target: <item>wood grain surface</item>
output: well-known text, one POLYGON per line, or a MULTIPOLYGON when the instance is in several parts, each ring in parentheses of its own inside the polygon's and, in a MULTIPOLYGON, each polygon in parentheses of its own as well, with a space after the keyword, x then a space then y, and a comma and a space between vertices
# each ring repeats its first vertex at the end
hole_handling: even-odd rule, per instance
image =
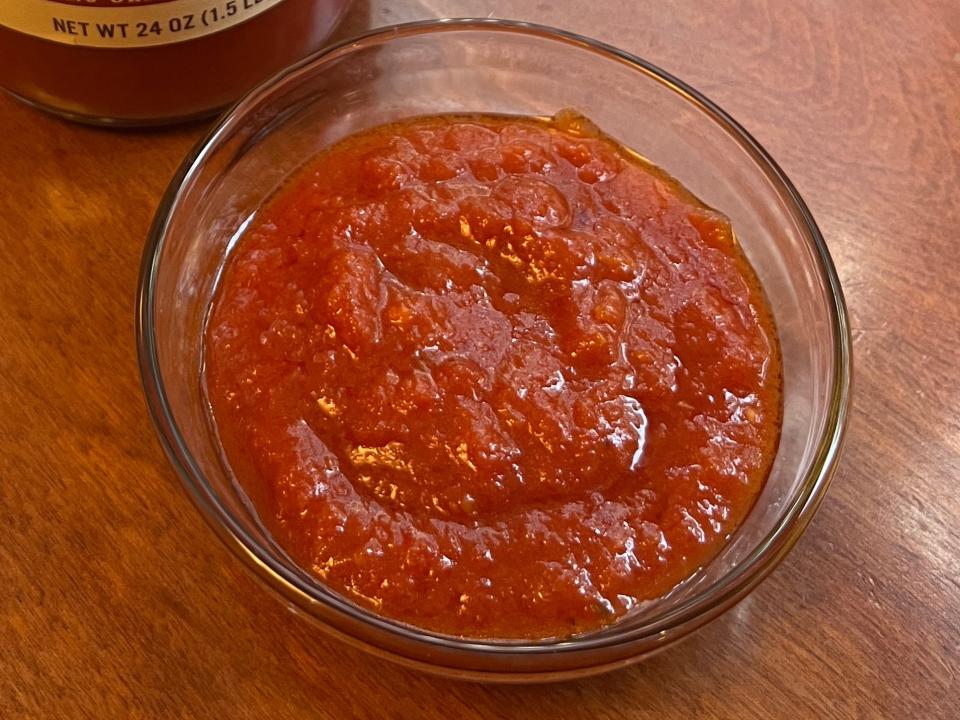
POLYGON ((956 718, 960 688, 960 217, 960 4, 955 0, 736 0, 657 2, 395 1, 357 4, 346 29, 442 15, 492 15, 539 21, 579 31, 634 51, 694 84, 739 119, 781 163, 809 204, 830 246, 845 288, 854 326, 856 375, 854 411, 842 466, 817 518, 793 553, 747 600, 687 642, 631 669, 589 680, 535 687, 494 687, 440 680, 392 666, 331 641, 295 618, 254 582, 208 530, 165 461, 144 408, 135 359, 133 305, 141 250, 154 207, 181 157, 205 128, 202 124, 161 131, 110 131, 74 126, 0 96, 0 718, 570 718, 956 718))

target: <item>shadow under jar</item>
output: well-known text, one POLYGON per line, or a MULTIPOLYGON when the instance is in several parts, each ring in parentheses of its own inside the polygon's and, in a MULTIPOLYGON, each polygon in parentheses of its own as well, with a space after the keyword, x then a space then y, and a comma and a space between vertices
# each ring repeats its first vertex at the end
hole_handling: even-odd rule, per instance
POLYGON ((550 680, 591 674, 628 664, 670 645, 723 612, 753 589, 790 550, 815 512, 832 475, 842 439, 849 400, 850 341, 842 295, 826 246, 800 197, 772 159, 732 119, 692 89, 640 59, 574 35, 528 24, 460 19, 387 28, 333 48, 293 68, 243 99, 183 164, 160 207, 144 257, 138 312, 139 355, 147 400, 168 456, 211 526, 269 587, 302 613, 341 638, 391 659, 451 676, 510 681, 550 680), (324 148, 356 131, 404 118, 441 113, 479 113, 549 117, 566 107, 584 113, 608 133, 664 169, 705 202, 727 214, 772 306, 782 346, 784 421, 781 440, 770 474, 752 512, 716 557, 666 596, 641 606, 610 626, 562 640, 469 640, 428 631, 381 617, 336 594, 294 563, 267 532, 224 461, 202 389, 204 325, 225 260, 252 217, 290 175, 324 148))
POLYGON ((205 116, 222 109, 258 83, 293 62, 319 49, 340 21, 351 0, 129 0, 18 0, 0 5, 0 86, 24 101, 73 120, 97 124, 122 125, 159 125, 205 116))

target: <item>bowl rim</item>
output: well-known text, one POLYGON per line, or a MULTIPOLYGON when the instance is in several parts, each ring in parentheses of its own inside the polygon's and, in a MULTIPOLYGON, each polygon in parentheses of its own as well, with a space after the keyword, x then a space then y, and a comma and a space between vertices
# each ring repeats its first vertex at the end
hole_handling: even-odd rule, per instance
MULTIPOLYGON (((476 654, 492 657, 570 654, 635 647, 638 658, 684 636, 733 606, 773 570, 798 540, 818 508, 832 478, 843 443, 851 403, 852 349, 848 314, 837 274, 823 237, 803 199, 777 163, 737 121, 696 89, 646 60, 608 44, 575 33, 535 23, 491 18, 444 18, 381 27, 334 44, 282 70, 247 93, 223 114, 185 157, 167 187, 156 212, 144 248, 136 301, 136 338, 139 368, 148 410, 162 446, 180 481, 211 527, 257 576, 286 598, 296 600, 301 609, 319 603, 358 622, 432 650, 476 654), (529 640, 486 640, 442 635, 377 615, 333 592, 307 582, 273 560, 224 507, 187 448, 168 403, 158 359, 153 302, 158 264, 170 222, 186 187, 221 140, 269 90, 309 66, 323 67, 326 62, 357 50, 398 39, 442 33, 470 31, 529 35, 578 47, 641 72, 681 96, 738 140, 783 192, 804 226, 820 278, 827 288, 834 351, 829 405, 815 454, 801 484, 773 528, 736 567, 703 590, 645 624, 616 633, 616 623, 591 634, 565 639, 529 640), (638 647, 646 640, 652 647, 638 647)), ((337 635, 407 664, 435 669, 436 665, 334 629, 337 635)), ((481 672, 483 676, 513 674, 481 672)), ((587 661, 584 667, 602 667, 587 661)))

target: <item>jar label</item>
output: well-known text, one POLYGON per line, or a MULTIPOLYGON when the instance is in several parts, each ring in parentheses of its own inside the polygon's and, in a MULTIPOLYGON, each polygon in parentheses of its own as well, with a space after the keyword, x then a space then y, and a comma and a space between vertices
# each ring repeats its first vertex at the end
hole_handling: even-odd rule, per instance
POLYGON ((242 22, 278 4, 279 0, 0 0, 0 25, 31 35, 66 44, 106 48, 140 47, 173 43, 195 38, 222 30, 242 22))

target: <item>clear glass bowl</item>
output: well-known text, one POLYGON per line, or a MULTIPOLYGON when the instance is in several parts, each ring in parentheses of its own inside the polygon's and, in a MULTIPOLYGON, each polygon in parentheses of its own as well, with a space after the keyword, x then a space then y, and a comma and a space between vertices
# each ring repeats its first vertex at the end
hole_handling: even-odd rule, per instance
POLYGON ((388 658, 450 676, 509 681, 551 680, 581 676, 623 666, 665 648, 725 611, 752 590, 792 548, 821 502, 838 458, 850 400, 851 348, 845 307, 835 270, 820 232, 796 190, 771 158, 735 121, 695 90, 639 58, 583 37, 539 26, 494 20, 446 20, 382 29, 328 49, 281 73, 243 98, 183 162, 160 205, 145 249, 137 311, 139 356, 147 402, 167 454, 208 523, 262 581, 290 605, 337 636, 388 658), (600 630, 560 641, 476 641, 438 635, 377 616, 329 590, 290 561, 268 535, 222 461, 201 386, 203 325, 223 261, 253 215, 284 179, 320 149, 357 130, 404 117, 443 112, 477 112, 548 116, 566 107, 580 110, 607 132, 674 175, 705 202, 727 213, 774 307, 784 354, 785 406, 782 440, 766 487, 745 523, 713 561, 667 596, 600 630))

